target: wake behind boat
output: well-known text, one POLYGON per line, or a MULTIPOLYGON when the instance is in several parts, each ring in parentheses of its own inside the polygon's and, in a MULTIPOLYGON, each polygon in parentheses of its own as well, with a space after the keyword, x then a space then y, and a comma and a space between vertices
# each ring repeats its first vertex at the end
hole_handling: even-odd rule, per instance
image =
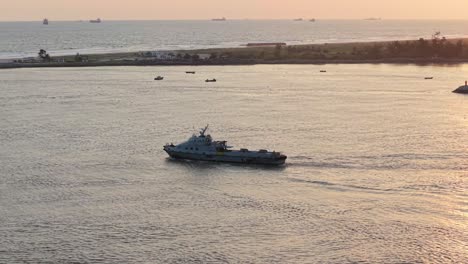
POLYGON ((266 150, 251 151, 247 149, 230 150, 231 147, 227 146, 226 141, 214 141, 210 135, 205 135, 208 128, 207 126, 201 130, 199 135, 194 135, 185 142, 178 145, 170 144, 166 144, 163 149, 167 152, 170 157, 177 159, 209 161, 239 163, 254 164, 277 165, 281 165, 285 163, 287 156, 275 151, 271 152, 266 150))

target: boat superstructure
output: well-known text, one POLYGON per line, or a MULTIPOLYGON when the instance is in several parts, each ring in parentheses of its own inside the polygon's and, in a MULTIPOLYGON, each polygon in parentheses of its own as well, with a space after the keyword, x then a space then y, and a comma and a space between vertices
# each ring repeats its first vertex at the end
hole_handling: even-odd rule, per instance
POLYGON ((280 165, 284 164, 287 157, 279 152, 263 150, 253 151, 246 149, 233 150, 232 147, 228 146, 226 141, 214 141, 210 134, 206 135, 208 125, 199 132, 199 135, 194 135, 187 140, 187 141, 177 145, 171 144, 166 144, 164 147, 164 151, 166 151, 170 157, 177 159, 197 160, 223 162, 257 164, 280 165))

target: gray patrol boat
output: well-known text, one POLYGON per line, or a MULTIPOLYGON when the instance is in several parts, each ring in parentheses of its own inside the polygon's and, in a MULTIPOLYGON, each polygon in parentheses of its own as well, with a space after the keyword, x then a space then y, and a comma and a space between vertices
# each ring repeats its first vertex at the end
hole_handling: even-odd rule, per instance
POLYGON ((233 150, 229 149, 232 147, 226 145, 227 141, 214 141, 210 135, 205 135, 208 128, 207 126, 201 130, 199 135, 194 135, 185 142, 177 145, 172 144, 166 144, 164 147, 164 151, 166 151, 170 157, 177 159, 212 161, 221 162, 242 163, 253 164, 280 165, 284 164, 287 156, 275 151, 271 152, 266 150, 251 151, 247 149, 233 150))

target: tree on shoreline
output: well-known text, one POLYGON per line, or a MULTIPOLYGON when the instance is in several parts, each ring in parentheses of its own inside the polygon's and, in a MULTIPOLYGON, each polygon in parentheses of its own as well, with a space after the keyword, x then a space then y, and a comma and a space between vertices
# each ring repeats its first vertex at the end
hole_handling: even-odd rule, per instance
POLYGON ((382 52, 383 46, 380 44, 376 43, 370 47, 367 54, 370 59, 380 59, 382 56, 382 52))
POLYGON ((44 61, 50 62, 49 61, 51 60, 50 56, 44 49, 40 49, 39 53, 38 54, 39 57, 44 61))
POLYGON ((281 57, 281 53, 282 49, 281 45, 277 44, 275 47, 275 49, 274 54, 275 58, 279 58, 281 57))

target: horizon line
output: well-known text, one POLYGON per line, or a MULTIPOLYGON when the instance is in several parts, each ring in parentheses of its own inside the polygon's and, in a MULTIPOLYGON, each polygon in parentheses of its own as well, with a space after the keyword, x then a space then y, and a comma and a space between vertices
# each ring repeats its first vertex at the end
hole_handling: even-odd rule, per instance
MULTIPOLYGON (((310 19, 314 19, 317 21, 345 21, 354 20, 358 21, 365 20, 374 19, 374 21, 430 21, 428 20, 437 21, 467 21, 468 18, 389 18, 375 17, 353 18, 323 18, 311 17, 309 18, 301 18, 306 22, 310 19)), ((169 19, 106 19, 100 18, 103 22, 108 21, 210 21, 217 18, 209 18, 205 19, 199 18, 169 19)), ((34 20, 0 20, 0 22, 39 22, 44 19, 48 19, 49 21, 64 22, 88 22, 91 20, 97 18, 79 19, 58 19, 56 20, 45 17, 40 19, 34 20)), ((226 18, 226 22, 229 21, 293 21, 301 17, 295 18, 226 18)))

